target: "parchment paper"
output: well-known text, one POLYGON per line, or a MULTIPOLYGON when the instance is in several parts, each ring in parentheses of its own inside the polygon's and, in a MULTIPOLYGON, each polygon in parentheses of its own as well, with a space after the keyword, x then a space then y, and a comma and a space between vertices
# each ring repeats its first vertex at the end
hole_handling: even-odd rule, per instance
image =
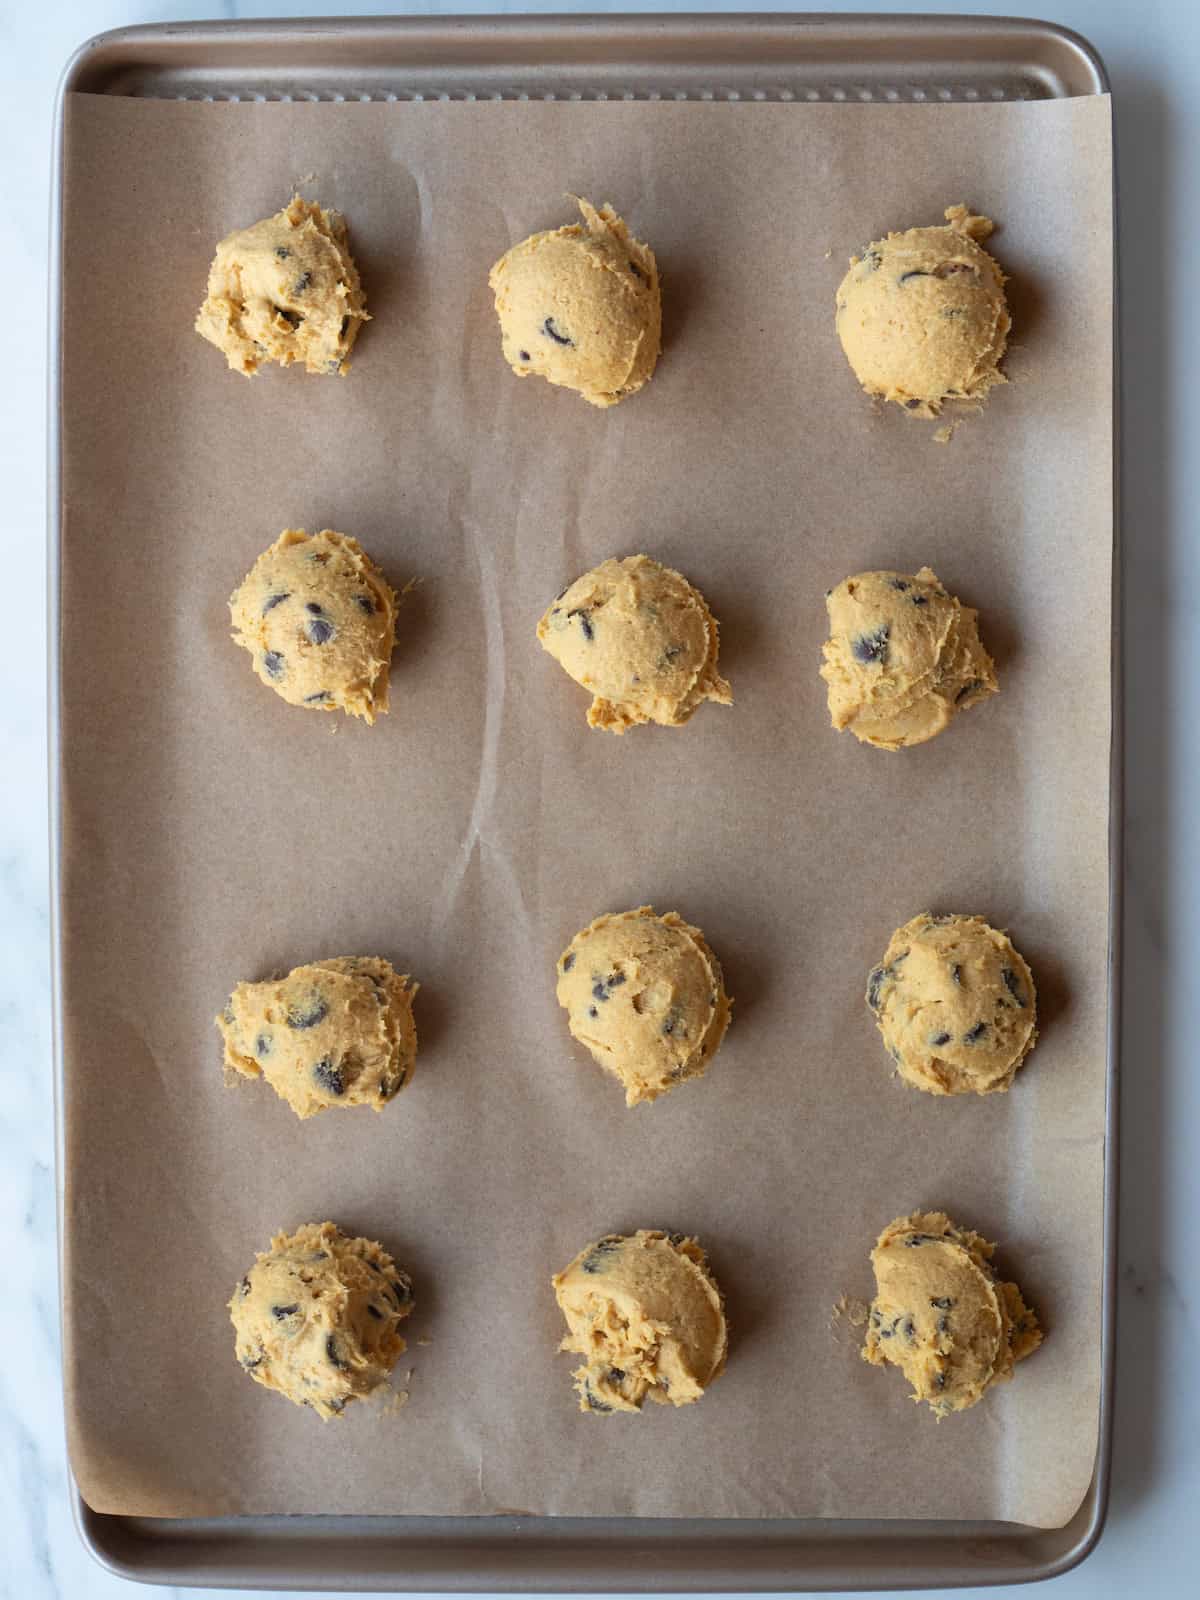
POLYGON ((1107 101, 970 106, 551 104, 198 105, 76 96, 69 108, 66 225, 63 583, 67 1404, 73 1465, 86 1500, 100 1511, 170 1515, 284 1512, 902 1516, 1067 1521, 1085 1493, 1096 1452, 1105 1050, 1111 493, 1111 168, 1107 101), (833 333, 833 293, 853 249, 961 200, 995 217, 1016 320, 1008 386, 944 448, 929 424, 875 409, 856 387, 833 333), (385 1242, 417 1280, 403 1411, 325 1425, 249 1381, 236 1365, 225 1300, 272 1230, 326 1217, 385 1242), (870 1295, 869 1248, 884 1223, 916 1206, 940 1207, 989 1236, 1045 1321, 1046 1346, 977 1410, 939 1425, 909 1402, 901 1377, 860 1363, 857 1332, 830 1318, 838 1294, 870 1295), (572 218, 566 190, 614 202, 660 255, 667 350, 650 388, 608 415, 503 366, 486 269, 517 238, 572 218), (726 1291, 734 1336, 728 1372, 698 1406, 609 1420, 578 1414, 548 1277, 597 1234, 641 1225, 695 1231, 726 1291), (384 954, 421 980, 417 1081, 385 1114, 330 1113, 303 1125, 262 1086, 224 1087, 212 1019, 235 981, 344 952, 384 954), (866 975, 896 926, 924 907, 977 912, 1010 929, 1039 982, 1043 1039, 1007 1097, 939 1102, 898 1086, 862 999, 866 975), (736 1019, 709 1077, 636 1112, 569 1037, 554 996, 554 958, 593 914, 647 902, 699 922, 726 966, 736 1019), (227 595, 285 525, 354 533, 399 584, 421 579, 403 609, 390 716, 374 729, 292 710, 266 692, 228 636, 227 595), (854 569, 927 563, 981 614, 1003 693, 934 743, 897 757, 830 731, 818 669, 826 588, 854 569), (535 645, 534 622, 563 584, 606 556, 643 550, 687 572, 718 614, 735 708, 705 707, 685 730, 588 731, 585 696, 535 645), (190 330, 216 239, 279 208, 295 186, 346 213, 372 316, 344 382, 276 371, 246 382, 190 330))

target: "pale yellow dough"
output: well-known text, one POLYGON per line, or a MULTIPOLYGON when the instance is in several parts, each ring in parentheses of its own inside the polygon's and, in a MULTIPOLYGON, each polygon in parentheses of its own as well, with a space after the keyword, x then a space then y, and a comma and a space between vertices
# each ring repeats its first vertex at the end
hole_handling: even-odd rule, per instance
POLYGON ((643 722, 675 727, 687 722, 704 700, 731 705, 733 693, 716 668, 719 649, 718 625, 701 594, 681 574, 642 555, 607 560, 572 583, 549 608, 536 627, 539 641, 574 680, 594 694, 587 716, 589 725, 618 734, 643 722))
POLYGON ((387 960, 375 957, 341 957, 298 966, 280 980, 238 984, 216 1024, 223 1038, 225 1066, 247 1078, 263 1077, 301 1119, 332 1107, 370 1106, 378 1112, 412 1080, 418 1044, 411 1003, 419 987, 406 976, 397 974, 387 960))
POLYGON ((659 916, 645 906, 623 913, 601 915, 577 935, 558 961, 557 1001, 567 1012, 570 1032, 624 1086, 627 1106, 652 1101, 686 1080, 705 1073, 729 1025, 731 1001, 725 991, 721 966, 700 931, 672 912, 659 916))
POLYGON ((1025 1305, 1016 1283, 999 1281, 990 1263, 995 1246, 973 1232, 959 1228, 942 1212, 931 1212, 896 1218, 881 1234, 871 1256, 877 1289, 869 1314, 863 1358, 875 1365, 896 1364, 912 1386, 912 1400, 928 1402, 938 1419, 976 1404, 992 1385, 1010 1380, 1015 1366, 1043 1342, 1036 1315, 1025 1305))
POLYGON ((937 416, 946 400, 981 400, 994 385, 1007 381, 997 368, 1006 348, 1010 319, 1003 287, 1006 275, 978 241, 989 237, 994 223, 958 204, 945 210, 948 225, 910 229, 871 244, 855 257, 837 292, 836 326, 848 361, 863 388, 920 416, 937 416))
POLYGON ((902 1078, 915 1087, 937 1095, 1005 1092, 1036 1041, 1036 993, 1031 970, 1006 935, 976 916, 920 914, 894 933, 880 966, 871 971, 866 997, 886 1046, 902 1078))
POLYGON ((413 1308, 412 1282, 378 1243, 359 1237, 350 1239, 329 1222, 304 1224, 293 1234, 277 1233, 235 1290, 228 1307, 236 1333, 236 1357, 253 1379, 299 1405, 309 1406, 324 1420, 340 1415, 350 1401, 367 1396, 385 1382, 407 1344, 397 1329, 413 1308))
POLYGON ((492 266, 489 282, 494 294, 505 358, 517 376, 540 375, 552 383, 574 390, 595 406, 608 407, 640 389, 650 379, 660 352, 661 302, 658 268, 651 248, 635 239, 609 204, 597 210, 587 201, 576 197, 585 222, 535 234, 510 249, 492 266))
POLYGON ((233 232, 220 242, 209 275, 207 296, 197 316, 195 330, 224 354, 230 369, 253 376, 263 363, 303 364, 309 373, 345 375, 348 357, 362 324, 369 319, 357 270, 350 254, 345 221, 339 213, 296 197, 278 213, 250 227, 233 232))
POLYGON ((289 529, 260 557, 229 601, 234 640, 250 653, 256 675, 288 703, 321 711, 341 710, 371 723, 388 709, 390 660, 394 645, 397 597, 379 569, 354 538, 328 529, 312 535, 289 529))
POLYGON ((999 690, 994 665, 979 637, 977 613, 948 593, 930 568, 924 567, 915 574, 879 570, 852 575, 826 594, 830 636, 824 645, 821 675, 827 683, 830 718, 835 729, 848 729, 861 741, 890 751, 925 742, 944 730, 956 715, 999 690))
POLYGON ((678 1406, 695 1402, 725 1369, 727 1332, 722 1295, 708 1267, 704 1251, 693 1237, 642 1229, 631 1236, 609 1235, 581 1251, 551 1282, 569 1331, 559 1348, 584 1358, 574 1375, 581 1411, 602 1414, 639 1411, 647 1397, 656 1402, 678 1406))

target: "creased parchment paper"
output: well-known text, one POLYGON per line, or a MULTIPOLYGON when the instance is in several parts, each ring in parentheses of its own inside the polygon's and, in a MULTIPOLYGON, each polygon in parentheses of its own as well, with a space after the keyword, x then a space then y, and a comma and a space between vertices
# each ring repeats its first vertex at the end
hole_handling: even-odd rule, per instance
POLYGON ((971 106, 548 104, 198 105, 75 96, 67 128, 63 571, 67 1402, 73 1467, 92 1507, 124 1513, 476 1513, 1009 1518, 1049 1527, 1069 1519, 1090 1481, 1097 1438, 1107 895, 1111 486, 1111 168, 1107 101, 971 106), (998 219, 992 247, 1013 281, 1012 381, 943 448, 927 423, 877 411, 856 387, 833 333, 833 294, 851 252, 889 228, 934 221, 959 200, 998 219), (236 1365, 225 1300, 272 1230, 326 1217, 382 1241, 416 1277, 405 1409, 326 1425, 251 1383, 236 1365), (932 1206, 989 1235, 1046 1323, 1047 1344, 981 1407, 939 1425, 856 1354, 861 1332, 829 1318, 838 1295, 869 1295, 868 1249, 887 1220, 932 1206), (515 239, 571 219, 567 190, 614 203, 660 256, 667 350, 650 388, 609 414, 504 367, 486 281, 488 266, 515 239), (641 1225, 696 1232, 727 1295, 734 1339, 727 1373, 698 1406, 609 1420, 578 1414, 549 1279, 589 1238, 641 1225), (384 954, 421 981, 417 1080, 385 1114, 331 1113, 303 1126, 262 1086, 223 1087, 213 1017, 234 982, 331 954, 384 954), (1010 929, 1039 982, 1044 1037, 1008 1097, 938 1102, 897 1085, 861 995, 893 928, 925 907, 977 912, 1010 929), (708 1078, 636 1112, 570 1039, 554 999, 554 958, 593 914, 646 902, 699 923, 726 966, 735 1022, 708 1078), (389 716, 374 729, 290 709, 265 690, 229 638, 227 595, 285 525, 353 533, 410 594, 403 607, 389 716), (981 616, 1003 692, 931 745, 893 757, 830 731, 818 672, 826 588, 854 569, 928 564, 981 616), (705 707, 685 730, 588 731, 585 696, 535 645, 535 620, 564 583, 606 556, 644 550, 687 573, 714 606, 735 707, 705 707), (344 382, 275 370, 247 382, 190 330, 216 239, 271 212, 301 188, 346 213, 372 316, 344 382))

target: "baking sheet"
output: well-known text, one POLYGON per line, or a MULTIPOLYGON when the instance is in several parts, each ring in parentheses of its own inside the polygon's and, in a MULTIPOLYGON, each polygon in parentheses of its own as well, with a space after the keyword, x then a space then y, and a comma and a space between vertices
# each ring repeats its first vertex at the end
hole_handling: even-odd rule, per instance
POLYGON ((1103 1141, 1111 488, 1111 163, 1106 99, 1015 106, 177 105, 74 95, 68 105, 64 301, 63 708, 67 1398, 73 1467, 87 1502, 102 1511, 182 1516, 279 1511, 1000 1518, 1056 1527, 1080 1504, 1096 1451, 1103 1141), (854 386, 832 332, 832 295, 851 249, 961 199, 996 216, 1017 326, 1008 387, 944 449, 927 426, 876 412, 854 386), (223 1300, 272 1229, 326 1216, 384 1240, 417 1279, 406 1408, 326 1427, 247 1382, 236 1366, 223 1300), (1046 1322, 1048 1343, 984 1408, 938 1426, 909 1404, 900 1377, 867 1370, 828 1311, 840 1292, 869 1293, 866 1251, 883 1222, 914 1205, 939 1205, 993 1237, 1046 1322), (485 268, 515 238, 568 219, 564 189, 613 200, 661 257, 668 351, 649 390, 610 414, 506 372, 498 353, 485 268), (697 1231, 728 1296, 735 1337, 728 1373, 698 1407, 609 1422, 576 1414, 548 1276, 591 1236, 641 1224, 697 1231), (418 1079, 386 1114, 298 1123, 262 1088, 223 1089, 211 1017, 235 979, 350 950, 386 954, 422 980, 418 1079), (224 597, 283 525, 334 526, 359 536, 398 584, 415 575, 393 674, 394 713, 374 731, 301 716, 268 697, 228 640, 224 597), (1044 1039, 1005 1100, 938 1104, 894 1085, 860 992, 893 927, 925 906, 979 911, 1010 929, 1039 979, 1044 1039), (709 1078, 635 1113, 567 1036, 553 996, 553 958, 592 914, 645 900, 700 922, 726 965, 736 1021, 709 1078), (891 758, 829 731, 817 672, 825 587, 854 568, 927 562, 982 615, 1004 692, 935 744, 891 758), (643 548, 689 573, 715 607, 737 706, 615 741, 585 729, 585 698, 535 646, 532 624, 562 583, 604 556, 643 548), (373 316, 345 383, 276 372, 245 384, 188 330, 216 238, 276 208, 295 183, 346 212, 373 316))

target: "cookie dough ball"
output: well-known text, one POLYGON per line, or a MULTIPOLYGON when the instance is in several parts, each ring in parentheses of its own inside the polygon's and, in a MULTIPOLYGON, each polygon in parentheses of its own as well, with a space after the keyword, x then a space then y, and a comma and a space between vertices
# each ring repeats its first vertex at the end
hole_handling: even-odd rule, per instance
POLYGON ((695 1402, 724 1369, 728 1344, 723 1297, 707 1265, 705 1253, 693 1237, 643 1229, 630 1236, 609 1235, 581 1251, 565 1270, 551 1280, 569 1331, 559 1349, 584 1357, 574 1375, 582 1411, 602 1414, 639 1411, 647 1397, 656 1402, 678 1406, 695 1402))
POLYGON ((976 1404, 992 1385, 1011 1379, 1014 1365, 1034 1351, 1043 1340, 1035 1313, 1025 1305, 1017 1284, 999 1281, 990 1263, 996 1245, 956 1225, 940 1211, 897 1218, 882 1233, 871 1256, 876 1282, 862 1357, 873 1365, 897 1364, 911 1385, 913 1400, 928 1402, 938 1419, 976 1404))
POLYGON ((1006 381, 997 366, 1005 350, 1010 322, 1003 286, 1006 275, 977 241, 988 238, 994 223, 958 205, 945 210, 948 226, 913 228, 873 243, 855 257, 838 290, 836 324, 844 351, 863 389, 923 417, 936 417, 946 399, 982 400, 992 386, 1006 381))
POLYGON ((870 973, 866 999, 901 1077, 913 1086, 937 1095, 1005 1092, 1037 1039, 1035 986, 1029 968, 1006 935, 976 916, 920 914, 894 933, 881 964, 870 973))
POLYGON ((979 639, 977 613, 949 595, 930 568, 922 567, 915 575, 882 570, 857 574, 838 584, 826 597, 831 637, 824 643, 821 676, 827 681, 830 718, 835 729, 849 728, 858 740, 890 751, 922 743, 944 730, 957 714, 999 690, 993 662, 979 639))
POLYGON ((539 641, 573 679, 594 694, 587 716, 588 724, 617 734, 644 722, 676 727, 685 723, 705 700, 731 705, 732 691, 716 669, 719 647, 718 625, 701 594, 680 574, 641 554, 620 560, 609 559, 571 584, 547 611, 536 628, 539 641))
POLYGON ((235 1290, 228 1307, 236 1333, 236 1358, 255 1380, 297 1404, 310 1406, 325 1420, 340 1415, 350 1401, 364 1397, 384 1383, 407 1344, 397 1329, 413 1308, 412 1282, 377 1242, 345 1236, 332 1222, 303 1224, 294 1234, 277 1233, 235 1290))
POLYGON ((257 676, 289 703, 327 712, 340 709, 369 723, 388 710, 390 657, 394 646, 397 598, 381 572, 355 539, 329 529, 309 537, 303 530, 286 530, 260 558, 229 601, 234 640, 250 653, 257 676))
POLYGON ((395 971, 387 960, 375 957, 339 958, 298 966, 280 980, 238 984, 216 1024, 223 1038, 225 1066, 247 1078, 263 1077, 301 1119, 332 1107, 370 1106, 378 1112, 411 1081, 418 1045, 411 1003, 420 986, 395 971))
POLYGON ((573 389, 595 406, 607 407, 636 392, 650 379, 660 351, 661 303, 658 271, 653 251, 631 235, 624 221, 607 204, 597 211, 588 201, 577 199, 585 222, 535 234, 509 250, 492 268, 489 279, 499 317, 504 357, 519 377, 538 374, 554 384, 573 389))
POLYGON ((699 929, 688 924, 673 912, 658 917, 648 905, 624 913, 602 915, 578 934, 558 961, 557 1001, 567 1012, 570 1032, 624 1086, 627 1106, 654 1099, 706 1070, 728 1027, 732 1002, 726 994, 720 965, 699 929))
POLYGON ((308 373, 345 374, 349 355, 362 324, 369 319, 358 273, 349 252, 346 224, 341 214, 296 197, 281 212, 248 228, 231 233, 219 243, 209 275, 207 295, 195 322, 196 331, 224 354, 230 369, 252 376, 264 362, 303 363, 308 373))

